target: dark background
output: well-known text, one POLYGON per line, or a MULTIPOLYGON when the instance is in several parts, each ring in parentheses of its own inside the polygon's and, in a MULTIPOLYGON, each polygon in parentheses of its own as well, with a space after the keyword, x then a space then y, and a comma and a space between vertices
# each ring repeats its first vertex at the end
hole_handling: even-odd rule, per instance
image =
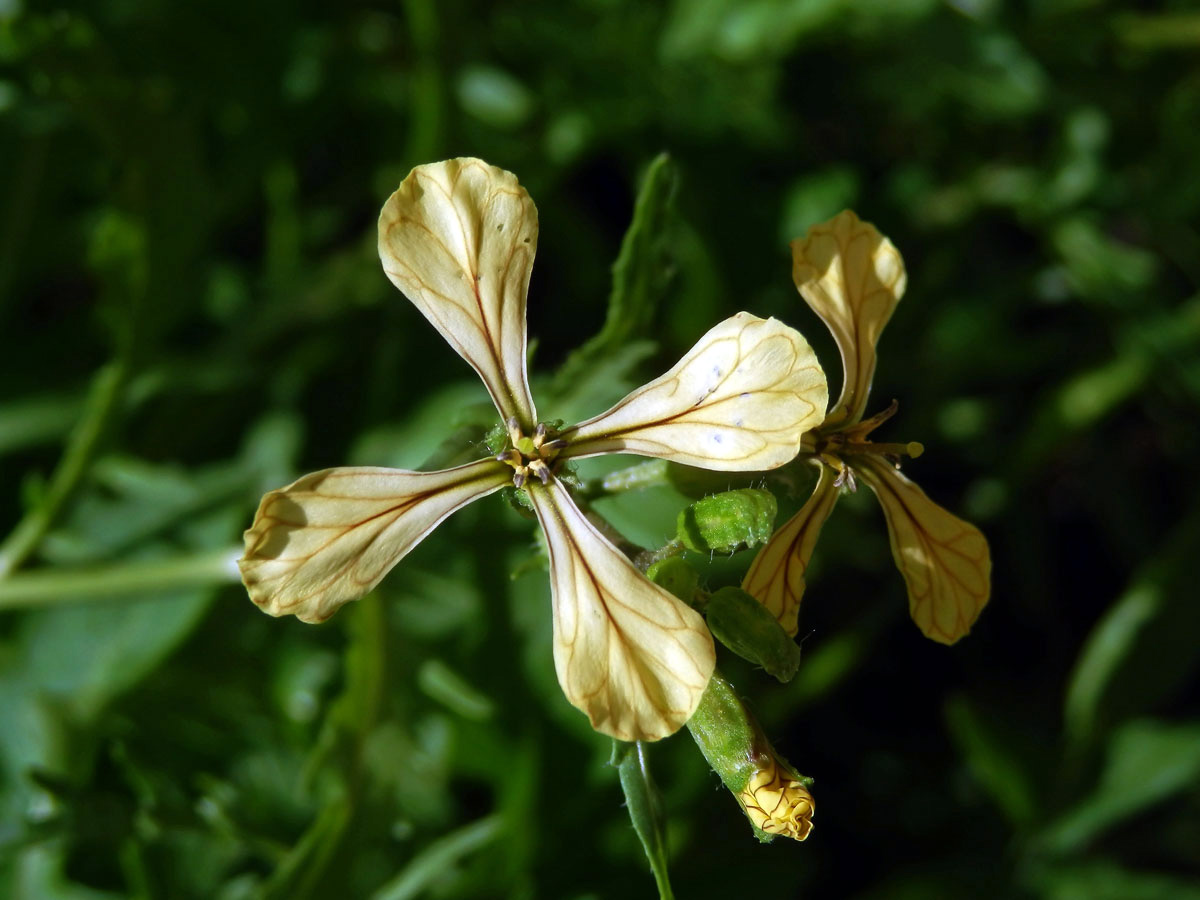
MULTIPOLYGON (((413 165, 457 155, 478 155, 517 174, 538 205, 542 229, 529 306, 536 396, 554 396, 550 374, 603 324, 615 259, 646 167, 665 150, 677 188, 662 227, 655 313, 631 351, 594 375, 585 415, 669 365, 710 325, 743 308, 804 330, 839 389, 837 349, 791 285, 787 241, 848 205, 887 234, 906 257, 910 288, 883 338, 871 413, 897 397, 901 411, 879 438, 926 444, 905 472, 991 539, 993 598, 969 638, 945 649, 912 627, 878 507, 864 490, 840 503, 818 546, 801 615, 804 662, 787 687, 733 659, 721 662, 782 752, 816 781, 816 828, 807 842, 760 845, 685 733, 650 749, 669 814, 673 879, 679 897, 1018 897, 1132 900, 1200 898, 1200 705, 1196 698, 1200 619, 1192 573, 1200 538, 1195 469, 1200 391, 1200 13, 1189 3, 704 0, 463 3, 91 2, 60 9, 0 0, 0 520, 13 531, 1 547, 0 702, 0 895, 16 898, 603 897, 654 892, 602 738, 564 700, 553 678, 546 579, 529 523, 494 497, 453 516, 367 599, 320 628, 262 616, 233 581, 228 563, 261 493, 313 468, 349 463, 419 467, 486 396, 470 372, 383 277, 374 250, 377 209, 413 165)), ((683 495, 661 488, 611 503, 611 518, 646 543, 669 538, 683 495)), ((750 555, 698 566, 709 584, 736 582, 750 555)))

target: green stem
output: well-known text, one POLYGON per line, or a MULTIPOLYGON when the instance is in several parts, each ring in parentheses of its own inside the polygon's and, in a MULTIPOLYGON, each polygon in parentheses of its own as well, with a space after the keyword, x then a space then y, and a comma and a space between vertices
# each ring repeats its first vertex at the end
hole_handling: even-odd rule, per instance
POLYGON ((239 577, 235 561, 241 553, 241 547, 227 547, 220 550, 189 556, 130 562, 113 565, 66 570, 52 568, 14 575, 0 581, 0 610, 28 607, 36 607, 110 599, 144 592, 217 585, 237 582, 239 577))
POLYGON ((412 53, 409 101, 411 105, 405 160, 420 161, 436 158, 441 139, 445 93, 443 82, 438 14, 438 6, 430 0, 404 0, 403 9, 408 31, 408 43, 412 53))
POLYGON ((592 499, 669 484, 668 474, 668 463, 664 460, 653 460, 612 472, 598 479, 591 479, 584 483, 581 492, 584 497, 592 499))
POLYGON ((118 404, 127 375, 127 367, 118 361, 105 367, 98 373, 86 406, 84 417, 73 430, 63 455, 40 501, 28 511, 0 547, 0 579, 4 578, 21 565, 36 548, 55 522, 87 471, 118 404))
POLYGON ((680 555, 686 550, 685 545, 677 538, 671 540, 656 550, 644 550, 636 554, 633 558, 635 565, 644 573, 653 565, 668 558, 680 555))
POLYGON ((645 744, 641 741, 630 744, 613 741, 613 763, 617 766, 621 785, 633 826, 640 840, 656 882, 660 900, 675 900, 669 880, 665 814, 661 797, 649 770, 645 744))

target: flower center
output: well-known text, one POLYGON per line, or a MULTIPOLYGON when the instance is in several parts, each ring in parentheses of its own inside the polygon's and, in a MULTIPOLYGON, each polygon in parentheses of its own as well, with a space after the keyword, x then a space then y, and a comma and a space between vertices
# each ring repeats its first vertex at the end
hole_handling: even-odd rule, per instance
POLYGON ((827 434, 818 434, 814 449, 817 456, 839 473, 834 485, 839 486, 844 484, 853 492, 857 487, 850 462, 844 458, 856 455, 870 455, 881 456, 898 469, 903 457, 915 458, 923 454, 924 448, 919 442, 897 443, 879 443, 871 441, 868 435, 895 414, 898 408, 898 402, 894 400, 885 410, 863 421, 836 427, 827 434))
POLYGON ((544 423, 538 423, 532 437, 525 436, 516 418, 511 418, 505 423, 511 445, 508 449, 496 455, 496 459, 509 465, 514 469, 513 482, 515 487, 522 488, 531 475, 537 478, 545 485, 553 473, 554 461, 560 451, 568 445, 565 440, 552 438, 551 432, 544 423))

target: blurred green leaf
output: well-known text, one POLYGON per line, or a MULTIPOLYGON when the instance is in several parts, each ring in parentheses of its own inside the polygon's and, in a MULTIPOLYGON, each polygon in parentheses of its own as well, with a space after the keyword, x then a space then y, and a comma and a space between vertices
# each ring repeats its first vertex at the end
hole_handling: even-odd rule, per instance
POLYGON ((492 719, 495 711, 493 703, 488 697, 440 660, 432 659, 424 662, 419 669, 417 675, 417 683, 426 694, 459 715, 469 720, 483 722, 492 719))
POLYGON ((1131 870, 1107 860, 1097 860, 1088 862, 1050 867, 1034 879, 1040 895, 1048 900, 1200 900, 1200 881, 1161 873, 1131 870))
POLYGON ((410 900, 423 894, 429 888, 445 883, 449 873, 460 860, 503 836, 503 821, 498 817, 493 816, 482 819, 456 830, 432 843, 409 862, 399 875, 371 895, 372 900, 410 900))
POLYGON ((76 394, 33 397, 8 403, 0 409, 0 455, 45 443, 53 442, 62 437, 79 418, 81 404, 76 394))
POLYGON ((346 654, 346 680, 342 691, 330 709, 321 738, 308 763, 309 780, 319 779, 328 795, 323 798, 317 815, 273 872, 260 895, 266 900, 323 896, 340 879, 335 872, 335 862, 344 849, 347 833, 351 829, 364 786, 364 765, 368 744, 382 711, 386 651, 383 613, 378 597, 369 596, 355 605, 350 616, 351 642, 346 654))
POLYGON ((535 105, 533 95, 520 81, 510 73, 496 67, 475 65, 460 71, 456 87, 459 101, 465 111, 492 126, 504 129, 515 129, 524 124, 532 113, 535 105))
POLYGON ((1147 286, 1156 273, 1158 263, 1154 255, 1144 249, 1127 244, 1103 233, 1095 222, 1084 216, 1074 216, 1063 221, 1053 230, 1052 239, 1056 249, 1063 259, 1073 287, 1081 296, 1121 305, 1130 304, 1139 292, 1147 286))
POLYGON ((1153 14, 1140 15, 1134 14, 1123 14, 1116 17, 1113 24, 1118 38, 1132 47, 1145 50, 1180 49, 1194 48, 1200 44, 1200 14, 1193 11, 1180 10, 1153 14))
POLYGON ((1049 824, 1034 841, 1036 846, 1051 854, 1063 854, 1081 850, 1100 835, 1153 806, 1162 803, 1182 791, 1191 791, 1200 779, 1200 723, 1168 724, 1151 720, 1136 720, 1128 723, 1115 731, 1108 745, 1106 764, 1095 791, 1077 806, 1049 824))
POLYGON ((842 210, 853 207, 859 192, 859 176, 853 168, 845 165, 836 165, 822 171, 805 175, 797 179, 789 188, 786 195, 778 235, 780 242, 785 244, 804 235, 813 226, 828 220, 842 210))
POLYGON ((1191 599, 1194 576, 1194 548, 1200 544, 1200 516, 1193 514, 1176 528, 1156 559, 1146 562, 1129 587, 1112 604, 1087 638, 1071 673, 1064 700, 1065 733, 1076 750, 1097 738, 1098 731, 1125 717, 1152 712, 1157 704, 1181 689, 1200 666, 1200 648, 1193 637, 1200 632, 1200 609, 1191 599))
POLYGON ((950 700, 945 709, 950 732, 973 775, 999 808, 1015 826, 1022 827, 1031 824, 1039 810, 1035 780, 1014 753, 1004 732, 978 711, 966 697, 960 696, 950 700))

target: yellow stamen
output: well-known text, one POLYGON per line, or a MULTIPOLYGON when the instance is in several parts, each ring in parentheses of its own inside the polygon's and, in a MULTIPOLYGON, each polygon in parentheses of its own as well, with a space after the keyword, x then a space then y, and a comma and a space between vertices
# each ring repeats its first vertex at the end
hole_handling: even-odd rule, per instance
POLYGON ((567 446, 567 442, 561 439, 547 440, 550 433, 544 422, 538 424, 532 437, 524 436, 515 418, 511 418, 505 422, 512 446, 495 457, 498 461, 504 462, 514 469, 513 482, 515 487, 520 488, 524 486, 531 476, 536 478, 543 484, 547 484, 553 473, 552 463, 561 450, 567 446))

